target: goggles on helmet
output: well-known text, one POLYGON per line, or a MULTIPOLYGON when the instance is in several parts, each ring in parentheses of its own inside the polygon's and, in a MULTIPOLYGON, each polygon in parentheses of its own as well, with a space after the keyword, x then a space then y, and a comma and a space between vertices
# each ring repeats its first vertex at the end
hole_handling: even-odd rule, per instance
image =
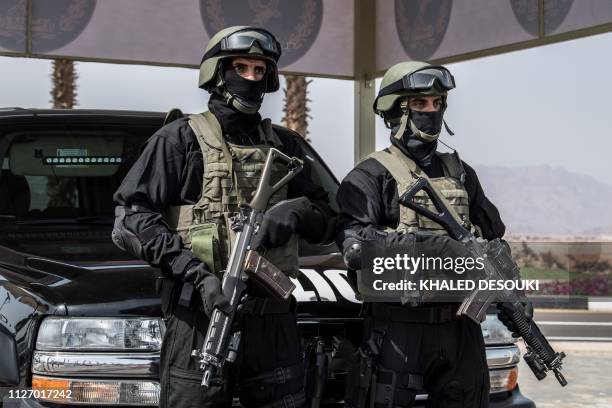
POLYGON ((450 72, 445 68, 440 66, 431 66, 404 76, 399 80, 390 84, 381 90, 376 98, 378 98, 406 90, 411 91, 421 91, 429 89, 433 87, 436 81, 445 90, 450 90, 455 88, 455 83, 454 78, 450 72))
POLYGON ((281 54, 281 48, 280 44, 272 34, 266 30, 249 28, 243 30, 235 32, 225 37, 207 52, 203 56, 202 61, 215 55, 219 52, 248 51, 252 46, 257 45, 265 54, 269 54, 277 61, 281 54))

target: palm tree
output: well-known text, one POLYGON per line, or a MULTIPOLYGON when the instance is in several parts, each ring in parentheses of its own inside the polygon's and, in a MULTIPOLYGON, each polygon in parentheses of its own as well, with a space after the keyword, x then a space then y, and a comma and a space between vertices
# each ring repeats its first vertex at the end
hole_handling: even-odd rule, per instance
MULTIPOLYGON (((72 109, 76 104, 76 82, 77 76, 73 61, 64 59, 55 59, 52 64, 52 88, 51 92, 53 108, 60 109, 72 109)), ((76 189, 76 181, 74 178, 62 177, 49 177, 47 181, 47 194, 49 198, 48 207, 72 207, 77 204, 76 189)))
POLYGON ((76 103, 76 80, 78 77, 75 71, 74 61, 65 59, 57 59, 52 62, 53 71, 52 75, 53 85, 51 93, 52 97, 53 108, 72 109, 76 103))
POLYGON ((307 97, 308 92, 307 87, 311 80, 307 80, 304 76, 294 75, 286 75, 286 88, 284 89, 285 99, 284 98, 285 105, 283 109, 285 114, 282 121, 284 126, 293 130, 300 134, 305 140, 310 141, 308 137, 308 119, 312 117, 308 113, 310 110, 306 104, 311 101, 307 97))

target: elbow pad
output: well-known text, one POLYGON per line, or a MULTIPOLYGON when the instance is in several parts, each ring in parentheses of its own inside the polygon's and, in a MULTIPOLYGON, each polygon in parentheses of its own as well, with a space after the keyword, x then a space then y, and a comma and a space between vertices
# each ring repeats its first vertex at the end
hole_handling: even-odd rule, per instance
POLYGON ((343 255, 343 259, 345 264, 349 269, 354 270, 361 270, 361 241, 351 238, 349 238, 344 244, 345 247, 343 255))
POLYGON ((160 234, 169 231, 165 225, 154 224, 137 233, 126 227, 125 223, 126 211, 126 207, 122 206, 115 206, 115 220, 111 238, 114 244, 119 248, 141 259, 145 259, 145 256, 143 246, 160 234))
POLYGON ((124 222, 126 213, 126 208, 123 206, 115 206, 115 218, 111 238, 116 247, 122 250, 130 253, 138 258, 143 259, 143 255, 144 255, 141 242, 137 235, 131 231, 127 229, 124 222))

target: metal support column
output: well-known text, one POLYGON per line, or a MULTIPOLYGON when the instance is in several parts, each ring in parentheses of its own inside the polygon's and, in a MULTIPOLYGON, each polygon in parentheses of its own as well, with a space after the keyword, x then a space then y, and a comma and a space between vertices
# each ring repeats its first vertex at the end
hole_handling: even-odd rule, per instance
POLYGON ((354 157, 355 163, 375 150, 375 116, 372 110, 372 105, 376 95, 374 76, 376 69, 376 0, 355 0, 354 5, 355 18, 354 65, 355 74, 354 113, 355 122, 354 151, 354 157))

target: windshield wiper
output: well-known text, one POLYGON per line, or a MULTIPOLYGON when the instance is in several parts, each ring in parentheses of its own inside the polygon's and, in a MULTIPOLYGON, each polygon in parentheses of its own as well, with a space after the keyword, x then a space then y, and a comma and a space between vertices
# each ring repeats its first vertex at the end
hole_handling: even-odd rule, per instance
POLYGON ((10 221, 12 222, 16 221, 18 217, 16 215, 12 214, 0 214, 0 222, 6 222, 10 221))
POLYGON ((110 216, 84 216, 80 217, 76 218, 77 223, 88 224, 92 224, 113 225, 114 223, 114 217, 110 216))
POLYGON ((16 219, 17 224, 22 225, 42 225, 65 224, 79 224, 102 225, 113 225, 114 221, 114 218, 109 216, 84 216, 80 217, 53 218, 31 219, 16 219))

